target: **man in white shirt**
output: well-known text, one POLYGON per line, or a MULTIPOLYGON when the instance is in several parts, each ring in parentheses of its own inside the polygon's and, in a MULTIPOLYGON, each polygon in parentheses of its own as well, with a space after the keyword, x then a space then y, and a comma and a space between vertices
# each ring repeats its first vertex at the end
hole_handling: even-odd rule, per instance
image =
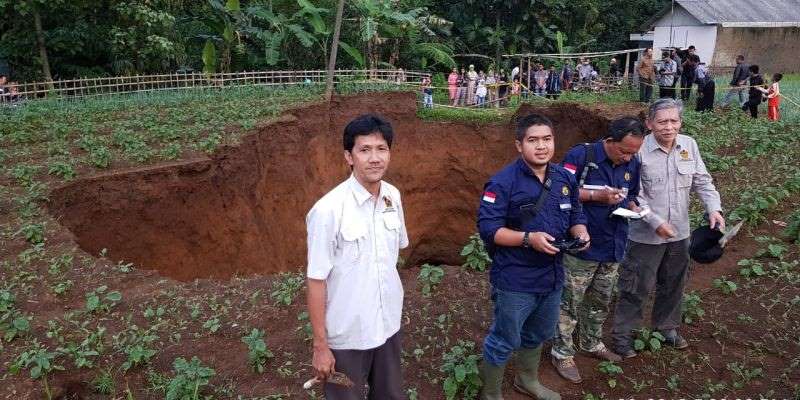
POLYGON ((317 378, 324 380, 336 371, 346 374, 355 384, 352 388, 325 383, 325 399, 330 400, 364 400, 365 385, 369 386, 368 399, 394 400, 405 398, 402 380, 400 331, 403 297, 403 287, 396 267, 399 249, 409 246, 400 194, 396 188, 382 180, 389 164, 393 133, 390 123, 376 115, 368 114, 355 118, 345 128, 343 138, 344 156, 352 170, 352 176, 324 196, 315 204, 306 217, 308 240, 307 301, 313 333, 313 366, 317 378))

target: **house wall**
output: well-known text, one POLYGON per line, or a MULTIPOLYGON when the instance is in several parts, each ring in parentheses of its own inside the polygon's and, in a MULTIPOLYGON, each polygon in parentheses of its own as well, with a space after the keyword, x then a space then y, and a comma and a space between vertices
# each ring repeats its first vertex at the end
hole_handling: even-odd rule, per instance
POLYGON ((748 28, 734 27, 728 28, 718 27, 716 37, 716 46, 712 66, 719 68, 735 66, 735 55, 740 54, 744 55, 748 64, 758 64, 762 72, 769 74, 776 72, 800 72, 800 28, 796 27, 770 28, 748 28))
MULTIPOLYGON (((710 60, 713 54, 717 39, 717 27, 714 25, 701 25, 699 26, 673 26, 671 30, 669 26, 656 26, 654 29, 654 40, 653 45, 655 49, 672 46, 677 47, 686 48, 691 45, 696 46, 696 52, 703 62, 710 60), (672 31, 672 40, 670 40, 670 31, 672 31)), ((661 57, 658 53, 654 57, 661 57)))

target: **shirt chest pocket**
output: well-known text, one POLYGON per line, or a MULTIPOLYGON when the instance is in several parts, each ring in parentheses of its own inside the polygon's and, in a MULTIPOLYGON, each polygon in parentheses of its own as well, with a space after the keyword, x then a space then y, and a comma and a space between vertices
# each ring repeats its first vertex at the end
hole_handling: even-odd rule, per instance
POLYGON ((401 225, 399 216, 397 211, 390 212, 383 212, 383 224, 385 229, 386 239, 386 243, 388 247, 388 250, 396 249, 399 245, 400 229, 401 225))
POLYGON ((336 266, 343 273, 347 272, 357 265, 364 256, 367 251, 367 227, 362 224, 354 223, 343 224, 340 231, 340 239, 336 251, 336 259, 339 261, 336 266))
POLYGON ((695 165, 694 161, 678 161, 677 165, 678 173, 677 180, 676 184, 678 188, 685 189, 691 187, 692 182, 695 171, 695 165))

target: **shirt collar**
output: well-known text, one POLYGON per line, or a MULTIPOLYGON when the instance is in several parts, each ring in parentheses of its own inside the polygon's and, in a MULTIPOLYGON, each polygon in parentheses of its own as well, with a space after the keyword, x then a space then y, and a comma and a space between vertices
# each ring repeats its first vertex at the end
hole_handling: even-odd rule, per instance
MULTIPOLYGON (((534 178, 539 182, 539 179, 534 173, 531 169, 526 163, 520 155, 517 160, 517 167, 525 174, 534 178)), ((551 168, 552 163, 548 163, 545 174, 546 179, 550 175, 551 168)))
MULTIPOLYGON (((366 201, 372 197, 371 193, 359 183, 352 173, 349 179, 352 192, 359 206, 364 204, 366 201)), ((384 182, 381 182, 381 192, 383 192, 382 187, 384 182)))
MULTIPOLYGON (((646 136, 645 143, 645 149, 648 153, 661 148, 657 141, 652 133, 651 133, 646 136)), ((680 133, 679 135, 677 135, 675 140, 675 144, 673 148, 678 150, 682 149, 680 133)))
POLYGON ((602 140, 597 141, 593 147, 593 151, 595 151, 595 161, 598 165, 608 159, 607 154, 604 147, 604 140, 600 139, 602 140))

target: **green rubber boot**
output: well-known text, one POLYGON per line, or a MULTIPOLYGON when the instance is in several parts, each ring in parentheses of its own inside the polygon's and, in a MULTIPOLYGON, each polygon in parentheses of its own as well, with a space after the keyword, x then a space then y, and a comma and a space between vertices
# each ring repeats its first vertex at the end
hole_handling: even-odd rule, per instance
POLYGON ((518 353, 518 372, 515 377, 514 382, 514 388, 518 391, 531 397, 538 400, 560 400, 562 396, 540 384, 538 378, 538 372, 541 355, 541 346, 534 349, 521 349, 518 353))
POLYGON ((480 364, 480 377, 483 384, 480 400, 503 400, 502 391, 502 384, 505 366, 494 366, 484 361, 480 364))

